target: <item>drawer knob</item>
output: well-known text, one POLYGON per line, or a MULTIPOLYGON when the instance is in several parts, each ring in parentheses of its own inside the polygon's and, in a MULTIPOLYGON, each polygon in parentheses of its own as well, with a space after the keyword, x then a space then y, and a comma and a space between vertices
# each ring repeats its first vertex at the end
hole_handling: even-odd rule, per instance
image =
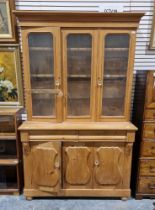
POLYGON ((100 165, 99 164, 99 161, 97 159, 94 164, 96 166, 100 165))

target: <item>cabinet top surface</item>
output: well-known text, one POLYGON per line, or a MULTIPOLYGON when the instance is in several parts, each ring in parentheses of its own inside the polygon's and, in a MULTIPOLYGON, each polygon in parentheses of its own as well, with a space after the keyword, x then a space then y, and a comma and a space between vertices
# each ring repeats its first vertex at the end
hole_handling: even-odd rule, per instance
POLYGON ((117 22, 139 22, 141 17, 145 14, 141 12, 135 13, 131 12, 115 13, 111 13, 91 12, 63 12, 43 11, 31 11, 19 10, 21 11, 15 10, 17 11, 13 11, 20 21, 40 20, 41 21, 47 20, 50 21, 56 21, 67 22, 65 21, 72 22, 104 22, 108 21, 117 22))
POLYGON ((67 122, 59 123, 41 122, 25 121, 19 128, 19 130, 134 130, 134 131, 138 129, 131 123, 129 122, 98 122, 80 123, 73 123, 67 122))

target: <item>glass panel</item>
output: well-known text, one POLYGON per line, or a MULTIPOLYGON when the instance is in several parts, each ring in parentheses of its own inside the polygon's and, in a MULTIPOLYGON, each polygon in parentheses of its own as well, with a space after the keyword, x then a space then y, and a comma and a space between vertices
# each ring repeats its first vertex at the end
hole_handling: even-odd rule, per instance
POLYGON ((15 132, 14 121, 14 116, 5 115, 1 115, 0 118, 0 132, 5 133, 14 133, 15 132))
POLYGON ((103 87, 102 104, 102 115, 107 116, 120 116, 124 115, 125 96, 126 88, 126 81, 128 65, 129 43, 129 35, 127 34, 110 34, 105 37, 105 42, 104 69, 103 87))
POLYGON ((8 158, 6 159, 16 158, 16 140, 0 140, 0 158, 6 158, 4 159, 8 158))
POLYGON ((6 189, 8 188, 13 189, 17 189, 17 173, 16 166, 0 166, 0 189, 6 189))
POLYGON ((90 115, 90 99, 91 77, 91 65, 92 43, 92 39, 91 35, 87 34, 70 34, 67 38, 67 56, 68 71, 67 82, 68 88, 68 98, 67 102, 68 106, 68 115, 71 116, 83 116, 90 115))
POLYGON ((51 33, 31 33, 30 32, 28 42, 29 40, 29 45, 30 67, 31 80, 32 98, 32 108, 33 116, 48 116, 55 115, 55 95, 52 91, 53 88, 54 90, 54 65, 53 44, 53 37, 51 33))

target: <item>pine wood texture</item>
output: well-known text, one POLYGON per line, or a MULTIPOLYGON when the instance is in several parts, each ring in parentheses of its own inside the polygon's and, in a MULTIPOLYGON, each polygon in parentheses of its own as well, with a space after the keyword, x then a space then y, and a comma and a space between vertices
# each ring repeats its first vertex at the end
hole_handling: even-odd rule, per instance
POLYGON ((130 197, 130 178, 131 168, 132 148, 137 128, 130 122, 130 106, 134 59, 135 44, 136 32, 142 13, 119 13, 115 14, 97 13, 65 13, 21 11, 14 11, 21 25, 24 72, 24 81, 26 101, 26 107, 28 114, 28 121, 24 122, 19 129, 21 133, 21 139, 23 147, 24 167, 24 177, 25 181, 24 194, 28 199, 39 196, 85 196, 130 197), (108 34, 115 34, 121 42, 121 34, 125 43, 118 47, 114 37, 112 47, 106 47, 105 39, 108 34), (110 114, 103 116, 101 107, 104 102, 102 92, 104 88, 103 80, 105 75, 105 80, 110 79, 107 83, 106 90, 107 101, 106 110, 110 114), (51 46, 47 45, 47 38, 42 39, 42 41, 37 47, 35 44, 36 39, 30 39, 30 34, 44 35, 52 37, 51 46), (56 111, 54 116, 48 114, 49 96, 51 93, 56 95, 54 96, 56 111), (54 55, 54 68, 53 73, 40 72, 40 66, 46 70, 52 68, 48 62, 50 54, 54 55), (38 53, 45 52, 47 62, 45 66, 39 63, 43 59, 30 59, 38 53), (42 94, 42 99, 41 97, 33 108, 33 94, 42 94), (116 96, 117 96, 111 109, 114 114, 110 113, 109 108, 111 100, 116 96), (49 77, 54 82, 53 89, 49 89, 48 82, 49 77), (40 113, 46 113, 42 116, 33 114, 40 107, 40 113), (47 82, 40 82, 37 87, 36 81, 41 81, 42 76, 46 78, 47 82), (105 65, 110 68, 109 72, 104 75, 105 65), (124 60, 117 60, 117 57, 125 55, 124 60), (105 61, 105 50, 110 57, 105 61), (111 55, 114 63, 111 63, 111 55), (115 74, 112 74, 115 67, 115 74), (35 78, 34 83, 30 82, 35 78))
POLYGON ((74 130, 70 129, 64 130, 60 127, 59 130, 50 128, 46 130, 38 130, 37 125, 35 129, 27 128, 27 130, 22 130, 23 124, 20 128, 23 147, 24 159, 24 170, 25 184, 24 193, 26 197, 45 196, 103 196, 130 197, 130 180, 131 166, 132 148, 134 140, 135 127, 131 128, 134 130, 119 130, 115 127, 111 127, 111 130, 104 130, 101 126, 100 130, 83 130, 79 129, 74 130), (116 193, 112 192, 113 189, 116 193))
MULTIPOLYGON (((130 117, 130 104, 133 72, 136 32, 142 13, 119 13, 115 14, 97 13, 64 13, 16 11, 15 12, 20 24, 25 24, 26 21, 28 25, 21 25, 23 57, 25 98, 25 102, 28 115, 28 120, 39 121, 46 121, 61 122, 66 121, 74 122, 88 121, 129 121, 130 117), (72 54, 72 56, 76 62, 73 66, 73 61, 69 63, 67 55, 69 49, 71 51, 76 49, 67 47, 68 40, 67 37, 72 34, 76 35, 80 34, 81 36, 85 34, 90 35, 92 40, 92 48, 86 48, 86 52, 91 49, 91 66, 90 79, 91 85, 90 90, 87 91, 87 83, 80 83, 82 85, 78 86, 73 81, 72 90, 75 93, 70 97, 74 99, 74 104, 72 110, 73 114, 77 109, 81 109, 81 112, 87 112, 88 107, 90 106, 90 112, 88 109, 88 115, 76 116, 71 116, 69 113, 68 100, 68 85, 67 76, 68 78, 67 66, 72 66, 78 69, 78 65, 87 67, 88 61, 85 60, 89 57, 87 53, 83 61, 83 56, 78 60, 76 54, 72 54), (114 82, 115 86, 111 87, 111 80, 106 88, 102 81, 104 76, 104 53, 105 39, 108 34, 123 35, 129 35, 129 42, 127 63, 125 87, 125 93, 122 97, 124 101, 120 101, 119 97, 124 89, 121 81, 114 82), (31 84, 32 71, 39 71, 40 62, 38 63, 39 58, 33 59, 33 66, 31 62, 32 49, 29 45, 31 34, 40 34, 43 33, 50 34, 53 38, 53 47, 52 47, 54 59, 54 72, 54 88, 49 90, 35 88, 35 97, 38 97, 40 90, 41 98, 35 102, 35 98, 33 99, 33 84, 31 84), (103 98, 103 110, 105 105, 108 112, 112 97, 116 92, 117 96, 115 102, 111 109, 116 114, 113 114, 110 110, 108 115, 103 115, 102 110, 102 93, 104 89, 108 92, 107 97, 108 97, 107 106, 103 98), (53 105, 51 102, 51 107, 55 106, 55 115, 51 116, 45 112, 47 111, 51 100, 49 96, 51 90, 55 101, 53 105), (39 111, 45 114, 34 114, 33 111, 38 109, 43 108, 39 111), (78 100, 77 90, 79 90, 82 100, 78 100), (90 105, 87 96, 90 91, 90 105), (48 94, 48 99, 45 107, 45 100, 48 94), (85 90, 86 92, 84 97, 82 94, 85 90), (122 112, 118 113, 121 106, 122 112), (115 19, 116 22, 109 22, 115 19), (79 27, 86 27, 84 28, 79 29, 79 27), (33 20, 35 24, 33 28, 33 20), (129 24, 137 24, 134 26, 129 24), (79 105, 75 108, 75 104, 79 105), (41 92, 42 90, 47 92, 43 95, 46 92, 41 92), (123 28, 122 24, 125 24, 123 28), (36 61, 36 67, 34 64, 36 61), (33 106, 34 103, 35 109, 33 106)), ((123 68, 122 66, 124 61, 120 64, 121 61, 115 61, 115 68, 118 67, 116 78, 120 78, 119 70, 123 68)), ((116 49, 120 53, 121 49, 126 50, 126 48, 118 48, 108 48, 113 54, 116 49)), ((38 49, 40 53, 44 50, 49 51, 50 47, 43 47, 41 51, 40 50, 40 45, 38 49)), ((112 68, 111 64, 111 60, 107 61, 106 65, 112 68)), ((82 53, 78 47, 77 52, 82 53)), ((49 60, 49 55, 48 55, 45 60, 49 60)))
POLYGON ((138 200, 138 198, 147 197, 155 197, 155 186, 154 184, 155 180, 154 175, 155 177, 155 145, 154 141, 155 137, 155 121, 154 117, 155 117, 154 111, 155 113, 155 108, 154 97, 155 93, 154 84, 155 80, 154 75, 155 71, 149 71, 147 74, 146 92, 143 119, 143 126, 141 144, 140 154, 139 161, 139 170, 137 180, 137 189, 136 196, 138 200))
POLYGON ((49 130, 87 130, 114 130, 118 131, 120 130, 124 131, 125 130, 131 131, 135 131, 138 129, 132 123, 128 122, 101 122, 103 123, 95 122, 88 122, 75 123, 71 122, 55 123, 45 122, 41 122, 25 121, 19 128, 19 130, 25 131, 28 130, 49 130))

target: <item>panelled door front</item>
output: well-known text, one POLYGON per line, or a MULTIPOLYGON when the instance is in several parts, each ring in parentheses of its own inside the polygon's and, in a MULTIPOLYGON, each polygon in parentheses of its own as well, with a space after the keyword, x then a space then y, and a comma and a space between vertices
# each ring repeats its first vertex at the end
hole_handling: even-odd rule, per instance
POLYGON ((44 118, 56 121, 60 121, 62 115, 61 110, 61 100, 62 96, 61 85, 61 72, 60 63, 61 59, 60 46, 60 30, 54 27, 48 28, 43 28, 31 29, 24 30, 22 33, 23 40, 26 40, 23 45, 24 54, 23 57, 25 63, 31 65, 25 65, 24 69, 25 73, 25 77, 26 107, 28 112, 28 116, 33 119, 39 119, 43 120, 44 118))
POLYGON ((68 189, 106 189, 120 188, 124 187, 125 188, 129 187, 126 183, 126 177, 124 177, 124 173, 126 173, 129 162, 128 157, 128 147, 123 143, 117 143, 113 142, 104 143, 100 142, 96 143, 92 142, 81 143, 72 143, 63 143, 63 154, 62 159, 63 157, 63 188, 68 189))
POLYGON ((112 143, 110 146, 110 143, 96 143, 94 149, 94 188, 105 188, 122 187, 123 182, 124 164, 124 145, 121 146, 120 144, 118 147, 117 143, 112 143))
POLYGON ((93 150, 92 143, 64 143, 63 146, 63 188, 72 189, 88 189, 92 188, 93 172, 93 150))
POLYGON ((129 119, 129 112, 130 112, 128 104, 130 104, 131 90, 129 90, 130 85, 129 85, 132 81, 132 70, 133 64, 131 61, 135 59, 133 59, 134 53, 133 54, 135 34, 130 31, 124 31, 120 30, 120 31, 116 30, 104 31, 101 30, 99 36, 100 36, 99 41, 100 45, 99 46, 99 70, 97 76, 98 98, 99 104, 97 112, 97 118, 99 121, 111 119, 114 120, 125 120, 129 119))
POLYGON ((96 73, 97 51, 97 32, 90 30, 62 30, 62 40, 63 46, 62 50, 63 54, 63 67, 64 101, 64 120, 70 120, 75 121, 79 120, 88 121, 95 118, 95 79, 96 73))
POLYGON ((59 191, 61 182, 61 177, 60 173, 61 169, 61 160, 60 143, 58 142, 38 142, 38 141, 35 143, 31 143, 31 151, 27 150, 25 144, 24 147, 24 166, 27 167, 27 173, 25 179, 25 188, 29 189, 34 188, 40 191, 48 192, 51 193, 55 193, 59 191))

